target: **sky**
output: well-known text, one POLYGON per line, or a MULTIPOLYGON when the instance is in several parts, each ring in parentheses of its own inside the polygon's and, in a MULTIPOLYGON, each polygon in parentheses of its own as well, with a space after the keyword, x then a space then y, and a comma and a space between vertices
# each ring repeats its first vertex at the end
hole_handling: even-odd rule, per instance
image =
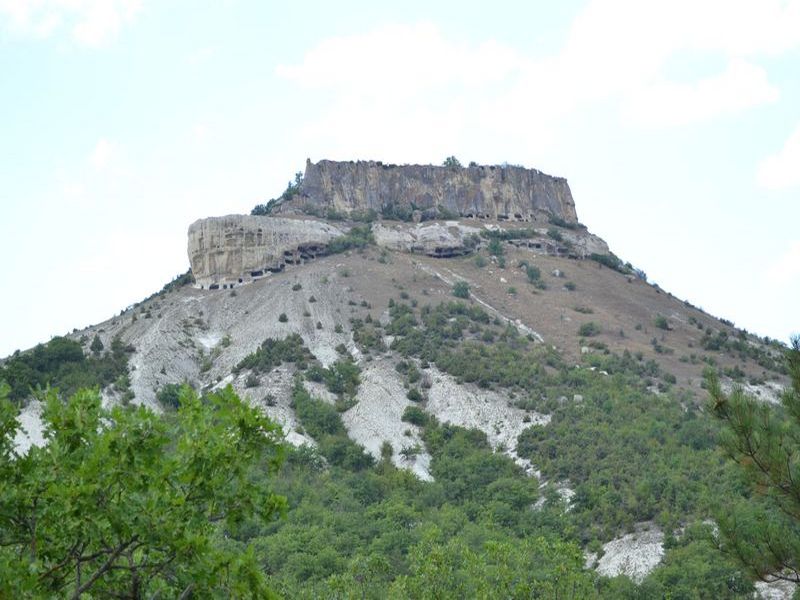
POLYGON ((148 0, 0 0, 0 254, 4 273, 0 297, 0 356, 106 319, 161 288, 172 277, 187 270, 186 231, 192 221, 209 216, 249 212, 254 205, 280 194, 307 159, 369 159, 395 163, 441 163, 446 156, 487 164, 516 163, 568 178, 580 220, 664 289, 754 333, 787 341, 800 324, 800 0, 608 0, 457 2, 303 2, 148 0))

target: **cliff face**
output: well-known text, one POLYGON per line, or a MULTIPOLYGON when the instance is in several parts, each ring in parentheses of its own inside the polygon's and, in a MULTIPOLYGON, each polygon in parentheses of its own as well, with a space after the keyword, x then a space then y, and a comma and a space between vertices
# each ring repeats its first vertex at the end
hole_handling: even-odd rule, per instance
POLYGON ((270 272, 280 271, 286 263, 295 263, 325 252, 326 245, 336 237, 343 235, 339 229, 319 221, 243 215, 230 215, 198 220, 188 227, 188 252, 191 266, 197 285, 205 289, 227 288, 259 278, 270 272))
POLYGON ((439 207, 463 217, 473 217, 497 220, 532 220, 535 214, 543 212, 570 222, 578 222, 574 202, 566 179, 550 176, 536 170, 513 166, 446 167, 427 165, 387 165, 374 161, 340 162, 323 160, 317 163, 307 161, 304 179, 298 195, 276 208, 276 212, 288 212, 308 206, 319 208, 331 208, 344 213, 372 209, 379 213, 388 207, 400 207, 424 210, 439 207))

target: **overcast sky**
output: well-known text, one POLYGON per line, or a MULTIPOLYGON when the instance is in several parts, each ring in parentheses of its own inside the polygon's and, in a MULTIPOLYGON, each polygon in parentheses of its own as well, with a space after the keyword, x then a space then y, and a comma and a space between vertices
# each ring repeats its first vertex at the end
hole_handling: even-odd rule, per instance
POLYGON ((785 340, 800 327, 800 0, 602 0, 559 2, 438 2, 407 0, 400 4, 341 0, 334 3, 239 1, 200 3, 181 0, 0 0, 0 253, 4 270, 0 306, 0 356, 107 318, 148 295, 188 267, 185 233, 190 222, 207 216, 249 212, 253 205, 279 194, 307 159, 371 159, 397 163, 439 163, 450 154, 465 162, 521 164, 569 179, 580 220, 663 288, 753 332, 785 340))

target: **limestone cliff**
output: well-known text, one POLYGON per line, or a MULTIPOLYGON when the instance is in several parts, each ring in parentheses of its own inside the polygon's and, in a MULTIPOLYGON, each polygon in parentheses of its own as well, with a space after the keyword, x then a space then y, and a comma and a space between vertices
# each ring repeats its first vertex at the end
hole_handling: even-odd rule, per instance
POLYGON ((372 161, 343 162, 324 160, 314 163, 308 160, 304 178, 298 194, 275 208, 275 212, 301 211, 308 206, 318 210, 331 208, 344 213, 373 209, 380 214, 388 208, 410 208, 422 211, 439 208, 457 216, 502 220, 530 221, 542 213, 573 223, 578 222, 574 202, 566 179, 550 176, 536 170, 515 166, 489 166, 449 167, 426 165, 390 165, 372 161))
POLYGON ((242 215, 230 215, 197 220, 188 229, 188 252, 192 271, 198 286, 207 289, 227 288, 262 277, 268 272, 280 271, 286 263, 294 263, 324 253, 327 245, 333 238, 344 235, 339 229, 321 221, 242 215))

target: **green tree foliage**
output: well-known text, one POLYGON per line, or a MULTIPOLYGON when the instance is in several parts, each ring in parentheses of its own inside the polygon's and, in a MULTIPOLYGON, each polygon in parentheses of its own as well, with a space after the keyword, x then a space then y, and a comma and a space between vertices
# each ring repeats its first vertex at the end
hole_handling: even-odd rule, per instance
POLYGON ((164 285, 160 292, 154 295, 163 295, 170 292, 185 286, 190 285, 195 283, 195 279, 190 268, 189 270, 174 277, 171 281, 164 285))
POLYGON ((443 166, 449 168, 461 168, 462 166, 459 160, 454 156, 448 156, 443 162, 443 166))
POLYGON ((533 265, 526 265, 525 270, 527 278, 530 283, 535 283, 541 280, 541 270, 537 267, 533 265))
POLYGON ((767 580, 783 579, 800 584, 800 462, 800 336, 794 338, 786 356, 791 385, 781 396, 781 411, 750 397, 738 386, 729 394, 724 393, 715 372, 709 369, 706 379, 714 413, 725 426, 719 442, 728 456, 741 467, 754 493, 751 501, 737 503, 719 515, 719 525, 724 538, 723 549, 731 553, 756 577, 767 580))
POLYGON ((550 224, 555 225, 559 227, 570 229, 579 229, 583 227, 583 226, 577 223, 567 221, 560 217, 554 215, 550 215, 548 219, 550 224))
POLYGON ((654 319, 654 325, 658 328, 664 330, 670 330, 669 324, 667 319, 664 315, 658 314, 654 319))
POLYGON ((632 598, 677 598, 752 599, 754 594, 754 586, 740 570, 734 560, 724 557, 715 546, 713 529, 707 524, 695 524, 686 528, 679 540, 667 538, 667 553, 661 566, 652 573, 642 584, 638 590, 632 590, 624 596, 632 598))
POLYGON ((181 386, 178 384, 170 383, 165 385, 157 392, 156 397, 159 402, 163 407, 174 410, 178 408, 180 404, 181 386))
POLYGON ((303 180, 303 173, 298 171, 295 175, 294 180, 289 182, 286 189, 278 198, 270 200, 262 204, 256 205, 251 211, 251 215, 269 215, 274 207, 275 206, 283 202, 290 200, 299 193, 303 180))
POLYGON ((515 543, 487 541, 478 551, 472 549, 467 541, 461 538, 452 538, 445 543, 439 530, 434 529, 426 533, 424 540, 411 550, 410 574, 399 578, 390 589, 390 598, 438 599, 443 598, 505 598, 510 599, 549 598, 598 598, 592 575, 582 570, 583 556, 579 546, 567 542, 539 537, 515 543))
POLYGON ((348 233, 342 236, 335 238, 329 242, 327 249, 329 253, 334 254, 343 252, 350 249, 358 249, 363 248, 370 244, 374 244, 374 238, 370 225, 352 227, 348 233))
POLYGON ((270 597, 267 581, 251 550, 224 537, 223 533, 248 519, 266 524, 284 511, 285 500, 271 491, 267 474, 274 472, 283 460, 282 430, 261 413, 242 402, 230 388, 200 399, 188 388, 182 389, 180 406, 171 419, 162 418, 145 408, 103 410, 98 391, 80 390, 65 401, 50 391, 44 399, 45 446, 31 448, 24 457, 14 454, 13 438, 19 426, 14 407, 9 403, 7 387, 0 394, 0 598, 55 597, 123 597, 135 599, 157 597, 270 597))
POLYGON ((556 241, 560 242, 564 240, 562 233, 557 229, 552 227, 547 230, 547 236, 556 241))
POLYGON ((267 338, 254 353, 247 356, 236 365, 233 372, 237 373, 244 369, 250 369, 255 372, 265 374, 284 363, 294 363, 300 370, 305 369, 307 364, 315 359, 304 343, 300 335, 295 333, 281 340, 267 338))
POLYGON ((583 337, 592 337, 598 335, 601 331, 600 326, 596 323, 592 321, 584 323, 579 327, 578 334, 583 337))
POLYGON ((469 298, 470 294, 469 289, 469 285, 464 281, 457 281, 453 286, 452 293, 454 297, 465 299, 469 298))
POLYGON ((99 353, 105 348, 98 334, 96 334, 93 339, 90 345, 90 350, 95 354, 99 353))
POLYGON ((629 271, 618 257, 612 253, 608 254, 603 254, 593 253, 588 257, 592 260, 602 265, 622 273, 628 273, 629 271))
POLYGON ((519 239, 528 239, 536 237, 540 235, 535 229, 529 228, 517 228, 519 229, 496 230, 482 230, 479 234, 483 237, 490 240, 494 239, 507 241, 519 239))
POLYGON ((487 248, 490 255, 501 257, 504 253, 504 249, 501 241, 497 238, 492 238, 489 243, 487 248))
POLYGON ((128 358, 133 348, 125 345, 118 336, 112 340, 110 352, 100 353, 100 349, 90 357, 85 357, 80 343, 65 337, 56 337, 46 344, 40 344, 30 351, 14 353, 0 369, 0 381, 5 380, 10 387, 9 398, 19 403, 32 394, 32 390, 49 386, 56 387, 67 396, 81 387, 105 386, 117 381, 121 382, 121 387, 127 389, 128 358))
POLYGON ((349 358, 337 360, 329 367, 324 370, 323 378, 329 391, 337 395, 354 396, 360 383, 360 368, 349 358))
POLYGON ((358 471, 372 466, 374 460, 364 449, 349 438, 337 410, 331 405, 313 397, 303 387, 302 382, 298 380, 295 384, 292 394, 292 405, 301 423, 307 432, 318 442, 320 451, 331 464, 351 470, 358 471))
POLYGON ((427 414, 417 406, 410 405, 406 407, 402 416, 402 420, 418 426, 423 426, 427 421, 427 414))

